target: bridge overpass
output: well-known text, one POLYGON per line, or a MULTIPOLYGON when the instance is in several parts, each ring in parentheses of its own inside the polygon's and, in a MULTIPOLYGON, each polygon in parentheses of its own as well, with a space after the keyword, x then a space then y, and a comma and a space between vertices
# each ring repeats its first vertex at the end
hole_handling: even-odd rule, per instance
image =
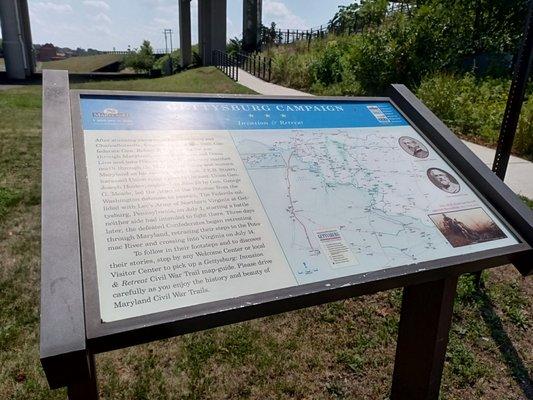
MULTIPOLYGON (((226 25, 227 15, 227 0, 198 0, 198 26, 199 54, 204 64, 207 65, 212 65, 212 54, 214 50, 218 50, 225 51, 227 39, 227 29, 226 25)), ((262 0, 243 0, 243 47, 245 51, 252 51, 258 49, 260 40, 260 34, 262 14, 262 0)), ((191 25, 190 0, 178 0, 179 8, 179 27, 181 56, 182 68, 192 63, 191 41, 191 25)))
MULTIPOLYGON (((11 80, 22 80, 30 78, 35 73, 35 55, 33 49, 30 20, 27 0, 0 0, 0 24, 2 33, 5 65, 7 78, 11 80)), ((227 0, 198 0, 198 32, 200 57, 205 65, 212 65, 212 50, 220 50, 225 51, 227 39, 226 17, 227 13, 227 0)), ((258 48, 261 23, 262 7, 262 0, 243 0, 243 48, 249 52, 258 48)), ((177 0, 179 9, 179 23, 180 45, 182 56, 182 66, 186 66, 192 63, 191 38, 191 23, 190 0, 177 0)))

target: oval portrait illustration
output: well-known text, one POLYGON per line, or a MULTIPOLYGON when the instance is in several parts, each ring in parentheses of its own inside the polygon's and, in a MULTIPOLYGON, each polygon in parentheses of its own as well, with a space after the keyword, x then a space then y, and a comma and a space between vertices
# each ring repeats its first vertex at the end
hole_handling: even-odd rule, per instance
POLYGON ((401 136, 398 141, 400 146, 405 152, 414 157, 419 158, 428 158, 429 152, 426 146, 416 139, 411 137, 405 136, 401 136))
POLYGON ((449 173, 441 169, 437 168, 431 168, 427 170, 427 175, 430 181, 439 189, 452 194, 460 192, 460 185, 456 178, 449 173))

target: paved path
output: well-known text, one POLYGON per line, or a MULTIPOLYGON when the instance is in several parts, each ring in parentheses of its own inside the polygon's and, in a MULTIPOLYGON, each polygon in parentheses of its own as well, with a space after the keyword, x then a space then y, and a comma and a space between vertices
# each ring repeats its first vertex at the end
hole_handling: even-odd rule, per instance
POLYGON ((260 94, 266 95, 281 96, 311 96, 313 95, 304 92, 274 84, 266 82, 256 77, 241 69, 239 69, 239 76, 238 83, 251 89, 260 94))
POLYGON ((21 85, 12 85, 0 84, 0 91, 5 90, 17 88, 21 87, 21 85))
MULTIPOLYGON (((529 161, 513 156, 511 156, 508 166, 504 182, 516 193, 524 196, 530 199, 533 199, 533 163, 529 161)), ((491 169, 495 154, 495 150, 476 144, 465 141, 463 141, 474 153, 479 158, 491 169)))
MULTIPOLYGON (((517 157, 512 156, 510 160, 506 175, 505 183, 515 192, 528 198, 533 200, 533 163, 517 157)), ((239 83, 263 95, 298 96, 312 96, 311 94, 284 87, 276 84, 268 83, 248 73, 239 68, 239 83)), ((464 141, 465 144, 490 168, 491 168, 495 153, 495 150, 479 145, 464 141)))

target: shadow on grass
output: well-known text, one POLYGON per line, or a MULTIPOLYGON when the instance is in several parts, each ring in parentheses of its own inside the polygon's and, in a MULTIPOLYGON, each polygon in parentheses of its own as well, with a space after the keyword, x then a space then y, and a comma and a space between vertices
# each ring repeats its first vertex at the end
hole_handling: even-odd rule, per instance
MULTIPOLYGON (((139 73, 102 72, 88 72, 84 73, 76 72, 69 72, 69 80, 70 84, 78 84, 91 82, 112 81, 119 81, 128 80, 156 78, 162 76, 150 76, 149 74, 139 73)), ((25 86, 38 86, 42 84, 42 71, 36 72, 30 77, 24 80, 9 80, 5 72, 0 71, 0 84, 6 89, 10 86, 16 87, 25 86)))
POLYGON ((480 312, 483 319, 489 328, 492 337, 497 345, 510 372, 514 379, 520 387, 527 400, 533 400, 533 384, 528 372, 512 342, 507 334, 500 318, 495 312, 493 303, 489 296, 482 290, 478 290, 477 294, 480 301, 480 312))

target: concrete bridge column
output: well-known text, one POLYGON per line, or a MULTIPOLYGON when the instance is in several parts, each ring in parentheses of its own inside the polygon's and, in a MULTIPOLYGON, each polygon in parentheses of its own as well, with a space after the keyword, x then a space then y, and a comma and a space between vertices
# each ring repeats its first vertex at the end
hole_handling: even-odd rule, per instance
POLYGON ((31 76, 34 72, 35 68, 35 60, 33 52, 30 24, 27 0, 0 0, 0 23, 2 31, 3 44, 6 72, 8 79, 24 79, 31 76))
POLYGON ((198 24, 199 52, 204 65, 212 65, 212 51, 215 50, 225 51, 226 47, 226 36, 227 26, 226 22, 227 8, 227 0, 198 0, 198 24))
POLYGON ((246 52, 252 52, 260 50, 261 29, 262 23, 262 0, 243 0, 243 50, 246 52))
POLYGON ((190 0, 179 0, 179 29, 180 39, 181 61, 181 67, 183 68, 189 66, 192 62, 191 39, 191 23, 190 0))

